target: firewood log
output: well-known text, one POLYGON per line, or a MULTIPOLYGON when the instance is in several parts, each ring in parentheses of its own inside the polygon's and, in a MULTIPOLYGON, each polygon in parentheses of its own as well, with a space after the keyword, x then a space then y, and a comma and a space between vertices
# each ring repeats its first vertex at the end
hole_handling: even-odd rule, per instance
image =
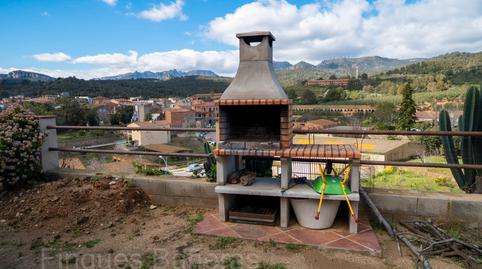
POLYGON ((240 178, 240 182, 243 186, 247 186, 252 185, 255 181, 256 177, 256 173, 254 172, 246 171, 240 178))
POLYGON ((227 178, 227 182, 230 184, 238 184, 240 180, 240 177, 244 174, 245 170, 246 169, 242 169, 240 170, 236 170, 230 173, 227 178))

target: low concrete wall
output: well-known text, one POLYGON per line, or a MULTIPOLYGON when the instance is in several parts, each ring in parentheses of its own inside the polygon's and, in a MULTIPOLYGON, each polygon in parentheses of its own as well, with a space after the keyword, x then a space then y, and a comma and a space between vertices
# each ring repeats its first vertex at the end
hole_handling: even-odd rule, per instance
MULTIPOLYGON (((463 222, 472 227, 477 227, 482 229, 482 194, 446 193, 423 193, 411 191, 384 190, 378 189, 371 190, 367 189, 369 195, 375 203, 378 208, 388 220, 394 222, 400 219, 425 218, 429 218, 447 221, 463 222)), ((172 205, 186 205, 196 207, 217 208, 218 202, 217 196, 214 190, 216 183, 207 182, 203 179, 193 179, 182 177, 166 176, 150 177, 137 175, 121 176, 119 176, 130 180, 145 191, 150 197, 155 204, 172 205)), ((92 173, 76 170, 60 169, 49 173, 58 176, 98 176, 102 174, 93 172, 92 173)), ((366 211, 362 202, 361 212, 366 211)))
MULTIPOLYGON (((114 176, 124 178, 131 181, 142 189, 151 199, 154 204, 158 204, 175 206, 180 205, 186 205, 195 207, 210 208, 217 208, 218 204, 218 199, 216 194, 214 191, 215 183, 207 182, 203 179, 193 179, 185 177, 165 176, 151 176, 153 177, 137 175, 119 175, 111 174, 114 176)), ((60 169, 46 173, 50 176, 62 177, 65 176, 102 176, 102 173, 91 172, 67 169, 60 169)))
POLYGON ((153 178, 136 176, 130 179, 146 192, 154 203, 166 205, 185 205, 197 207, 217 208, 218 202, 217 196, 213 189, 217 184, 204 181, 204 179, 191 179, 179 177, 165 176, 153 178))
POLYGON ((477 227, 482 229, 482 194, 446 193, 424 193, 408 191, 383 190, 377 189, 375 190, 367 190, 370 196, 378 208, 387 219, 394 221, 403 218, 430 218, 445 221, 463 222, 473 227, 477 227))

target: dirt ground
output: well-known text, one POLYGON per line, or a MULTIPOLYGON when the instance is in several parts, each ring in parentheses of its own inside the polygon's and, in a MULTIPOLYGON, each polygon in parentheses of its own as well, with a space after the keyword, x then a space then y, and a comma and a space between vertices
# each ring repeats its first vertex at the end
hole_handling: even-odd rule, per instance
MULTIPOLYGON (((26 189, 12 191, 0 197, 0 268, 7 268, 266 268, 294 268, 298 269, 311 268, 415 268, 414 261, 407 248, 402 246, 400 253, 397 245, 384 231, 377 229, 377 234, 383 249, 381 257, 331 250, 322 250, 312 247, 298 246, 196 235, 192 233, 192 229, 197 222, 201 221, 206 210, 186 207, 153 206, 142 191, 122 180, 110 177, 102 178, 67 178, 53 182, 40 184, 26 189)), ((458 264, 446 258, 431 258, 432 268, 460 268, 458 264)))

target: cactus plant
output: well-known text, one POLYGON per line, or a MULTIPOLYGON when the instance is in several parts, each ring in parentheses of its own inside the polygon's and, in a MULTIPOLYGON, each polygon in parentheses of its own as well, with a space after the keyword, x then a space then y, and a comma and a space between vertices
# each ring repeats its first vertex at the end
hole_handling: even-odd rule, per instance
POLYGON ((204 145, 204 149, 205 153, 209 155, 207 158, 207 160, 204 164, 204 169, 209 181, 215 181, 216 177, 216 160, 212 152, 211 146, 210 146, 208 142, 205 142, 204 145))
MULTIPOLYGON (((458 122, 460 131, 482 131, 482 96, 476 87, 471 87, 467 92, 465 100, 463 115, 459 117, 458 122)), ((481 186, 476 186, 482 183, 482 169, 477 170, 471 169, 452 168, 451 171, 459 187, 466 192, 470 193, 475 192, 480 192, 481 186)), ((464 164, 482 164, 482 137, 477 137, 465 136, 461 138, 461 151, 462 159, 464 164)), ((450 136, 441 137, 447 163, 459 164, 459 162, 453 138, 450 136)), ((451 131, 451 124, 449 115, 446 110, 442 110, 439 115, 439 125, 441 131, 451 131)))

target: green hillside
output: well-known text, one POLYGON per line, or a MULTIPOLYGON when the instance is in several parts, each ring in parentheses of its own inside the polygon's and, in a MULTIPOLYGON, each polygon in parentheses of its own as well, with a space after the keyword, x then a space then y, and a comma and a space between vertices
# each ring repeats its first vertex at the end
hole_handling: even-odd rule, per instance
POLYGON ((454 84, 466 84, 464 83, 478 84, 482 84, 482 52, 470 53, 454 52, 429 59, 425 61, 409 65, 387 72, 387 74, 417 75, 430 74, 444 74, 450 82, 454 84))

